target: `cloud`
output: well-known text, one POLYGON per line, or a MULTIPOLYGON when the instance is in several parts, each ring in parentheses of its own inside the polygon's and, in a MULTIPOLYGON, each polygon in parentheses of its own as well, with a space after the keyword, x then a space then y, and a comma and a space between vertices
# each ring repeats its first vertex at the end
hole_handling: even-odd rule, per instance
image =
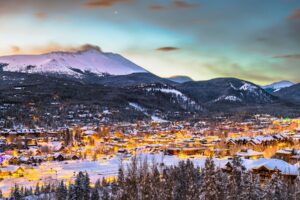
POLYGON ((173 2, 173 3, 176 8, 183 9, 197 7, 197 4, 194 4, 183 1, 177 0, 173 2))
POLYGON ((44 20, 47 18, 48 18, 48 14, 43 12, 37 12, 36 14, 35 12, 35 17, 39 19, 44 20))
POLYGON ((296 9, 298 10, 294 10, 292 14, 288 17, 288 19, 293 20, 300 20, 300 9, 296 9))
POLYGON ((265 62, 257 63, 252 63, 251 66, 251 67, 243 65, 228 58, 222 58, 209 63, 204 64, 206 68, 207 69, 213 73, 215 77, 233 77, 242 79, 261 84, 265 84, 285 79, 291 79, 291 76, 287 74, 279 73, 281 74, 275 73, 283 69, 282 68, 281 66, 270 65, 270 64, 265 62), (252 66, 253 65, 255 65, 255 67, 252 66))
POLYGON ((194 4, 179 0, 174 0, 176 1, 172 1, 172 3, 168 5, 154 4, 149 6, 149 9, 155 11, 159 11, 169 9, 186 9, 193 8, 198 6, 198 4, 194 4))
POLYGON ((48 44, 40 46, 34 46, 23 48, 14 45, 10 47, 10 52, 13 54, 41 54, 53 52, 81 52, 93 49, 94 50, 101 52, 102 52, 101 48, 99 46, 90 44, 85 44, 77 46, 75 45, 62 45, 55 43, 48 43, 48 44))
POLYGON ((273 58, 288 59, 294 59, 298 60, 299 59, 300 61, 300 54, 290 54, 286 55, 281 55, 273 56, 273 58))
POLYGON ((162 47, 158 48, 155 50, 160 51, 167 52, 179 50, 181 48, 173 47, 162 47))
POLYGON ((89 8, 108 8, 113 6, 117 4, 124 3, 122 4, 127 3, 131 3, 134 1, 132 0, 91 0, 87 2, 84 5, 89 8))
POLYGON ((101 48, 99 46, 90 44, 86 44, 79 46, 76 51, 80 51, 95 50, 101 52, 102 52, 101 48))
POLYGON ((149 9, 154 11, 158 11, 166 9, 165 7, 161 5, 156 4, 154 5, 149 6, 149 9))
POLYGON ((19 53, 21 50, 22 49, 18 46, 15 45, 11 46, 11 51, 14 53, 19 53))

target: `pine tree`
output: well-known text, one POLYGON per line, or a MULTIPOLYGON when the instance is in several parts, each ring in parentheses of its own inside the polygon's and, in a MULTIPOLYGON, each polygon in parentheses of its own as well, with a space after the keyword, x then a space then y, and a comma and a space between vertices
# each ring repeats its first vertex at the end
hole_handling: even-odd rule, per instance
POLYGON ((161 184, 160 190, 160 194, 159 199, 164 200, 171 200, 174 195, 173 193, 174 183, 172 176, 170 174, 170 170, 168 169, 164 169, 162 173, 161 184))
POLYGON ((242 189, 241 183, 242 185, 242 174, 245 169, 243 165, 242 166, 242 161, 240 157, 234 157, 232 161, 232 170, 229 177, 228 194, 227 199, 232 200, 237 200, 241 199, 240 193, 241 187, 242 189))
MULTIPOLYGON (((160 174, 156 165, 154 165, 152 169, 152 175, 150 183, 151 198, 152 199, 159 199, 160 189, 160 174)), ((147 185, 148 183, 149 185, 149 182, 145 181, 144 183, 147 185)))
POLYGON ((276 171, 272 176, 270 180, 265 184, 265 186, 264 191, 265 189, 264 199, 281 200, 287 199, 286 187, 282 180, 278 171, 276 171))
POLYGON ((77 195, 78 193, 76 191, 75 185, 71 184, 69 187, 68 198, 68 200, 79 200, 79 197, 77 195))
POLYGON ((96 187, 95 187, 92 192, 91 196, 91 200, 99 200, 100 198, 99 193, 96 187))
POLYGON ((90 198, 90 181, 88 173, 85 173, 84 178, 83 176, 83 181, 82 185, 83 184, 82 186, 83 194, 82 193, 83 197, 83 200, 89 200, 90 198))
POLYGON ((40 195, 40 190, 39 183, 37 183, 34 193, 36 195, 40 195))
POLYGON ((203 180, 201 193, 200 198, 202 200, 214 200, 218 199, 218 195, 216 175, 215 166, 214 162, 212 158, 207 158, 205 162, 205 167, 203 173, 204 175, 203 180))
POLYGON ((242 181, 240 191, 240 199, 247 200, 255 200, 261 198, 262 194, 259 178, 255 175, 249 172, 246 172, 242 173, 242 181))
POLYGON ((217 169, 216 172, 216 185, 218 193, 217 192, 218 199, 226 199, 226 198, 228 194, 228 180, 229 182, 227 174, 223 173, 221 169, 217 169))
POLYGON ((13 191, 11 197, 12 200, 21 200, 22 198, 22 194, 21 196, 20 190, 18 186, 19 185, 15 185, 13 189, 13 191))
POLYGON ((62 180, 58 186, 57 190, 56 191, 56 199, 59 200, 65 200, 67 195, 67 189, 63 181, 62 180))

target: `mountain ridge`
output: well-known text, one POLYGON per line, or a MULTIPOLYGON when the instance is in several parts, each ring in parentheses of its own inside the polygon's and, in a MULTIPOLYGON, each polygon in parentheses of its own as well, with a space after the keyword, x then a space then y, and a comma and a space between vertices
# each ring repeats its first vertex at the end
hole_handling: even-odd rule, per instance
POLYGON ((101 52, 95 49, 88 49, 88 50, 73 52, 53 52, 44 54, 36 55, 20 55, 4 56, 0 57, 0 63, 3 65, 2 70, 5 71, 15 72, 34 73, 47 73, 62 74, 80 77, 82 72, 88 72, 96 74, 102 76, 107 74, 114 75, 125 75, 133 73, 147 73, 148 71, 130 61, 118 54, 101 52))

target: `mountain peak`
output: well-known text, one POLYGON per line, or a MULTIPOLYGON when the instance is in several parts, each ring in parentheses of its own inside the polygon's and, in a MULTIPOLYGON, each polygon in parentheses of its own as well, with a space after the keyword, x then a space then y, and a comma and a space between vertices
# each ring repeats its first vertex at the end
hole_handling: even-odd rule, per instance
POLYGON ((4 71, 16 72, 31 73, 47 73, 62 74, 74 76, 80 76, 80 72, 88 72, 93 73, 99 75, 107 74, 114 75, 126 75, 134 73, 143 73, 148 71, 130 61, 118 54, 110 53, 105 53, 98 47, 88 45, 74 51, 67 52, 61 51, 54 52, 38 55, 17 55, 0 57, 0 64, 6 64, 3 68, 4 71))
POLYGON ((290 81, 284 80, 283 81, 275 82, 271 84, 264 86, 262 88, 270 92, 277 92, 282 89, 294 85, 294 83, 290 81))

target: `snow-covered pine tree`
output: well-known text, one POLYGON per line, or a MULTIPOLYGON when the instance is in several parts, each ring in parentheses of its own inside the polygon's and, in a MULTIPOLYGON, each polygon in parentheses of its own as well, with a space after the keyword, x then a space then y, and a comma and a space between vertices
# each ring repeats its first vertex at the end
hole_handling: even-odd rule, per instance
POLYGON ((233 158, 232 163, 232 170, 229 176, 228 194, 227 197, 228 200, 237 200, 241 199, 240 193, 242 186, 241 187, 242 181, 242 174, 245 169, 243 165, 242 166, 242 162, 241 158, 236 156, 236 157, 233 158))
POLYGON ((247 200, 256 200, 261 198, 262 197, 262 193, 260 183, 259 177, 249 172, 243 172, 242 175, 242 179, 240 191, 240 199, 247 200))
POLYGON ((90 198, 90 179, 88 174, 87 172, 84 174, 82 186, 83 188, 82 187, 83 192, 82 197, 83 195, 82 199, 85 200, 89 200, 90 198))
POLYGON ((97 188, 96 187, 92 190, 91 199, 92 200, 100 200, 99 192, 97 188))
POLYGON ((228 180, 229 182, 227 174, 222 171, 222 170, 218 168, 217 170, 216 168, 216 185, 218 193, 217 192, 218 199, 226 199, 226 198, 228 194, 228 180))
POLYGON ((40 193, 40 188, 39 183, 37 183, 34 193, 35 195, 39 195, 40 193))
POLYGON ((278 171, 276 171, 272 176, 270 180, 266 181, 264 189, 264 192, 263 199, 268 200, 270 199, 275 200, 283 200, 288 199, 286 190, 287 192, 286 186, 283 182, 278 171))
POLYGON ((163 169, 161 181, 160 194, 159 199, 164 200, 171 200, 173 196, 174 181, 171 175, 170 174, 170 170, 168 169, 163 169))
POLYGON ((56 198, 58 200, 65 200, 67 196, 67 189, 63 181, 61 181, 56 190, 56 194, 55 192, 56 198))
POLYGON ((21 193, 18 185, 15 185, 12 191, 11 198, 9 199, 14 200, 21 200, 22 198, 22 194, 21 193))
POLYGON ((200 200, 214 200, 218 199, 218 192, 216 176, 215 166, 214 162, 212 158, 207 158, 205 162, 205 166, 203 170, 203 179, 200 197, 200 200))
POLYGON ((79 198, 77 196, 78 193, 76 191, 75 185, 71 184, 69 187, 68 194, 68 200, 79 200, 79 198))

